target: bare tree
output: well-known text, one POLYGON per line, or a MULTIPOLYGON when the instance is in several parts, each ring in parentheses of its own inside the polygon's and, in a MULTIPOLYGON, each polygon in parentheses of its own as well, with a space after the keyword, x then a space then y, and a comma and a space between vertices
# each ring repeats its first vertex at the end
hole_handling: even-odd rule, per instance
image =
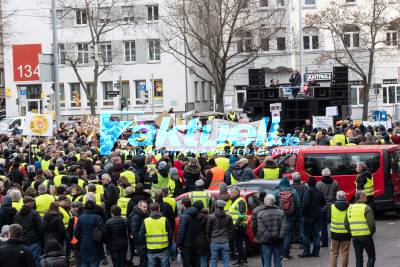
POLYGON ((90 109, 92 115, 96 115, 97 88, 99 82, 99 78, 106 70, 110 68, 112 63, 108 59, 107 52, 101 49, 101 45, 105 40, 106 34, 125 25, 133 26, 134 19, 133 8, 133 4, 129 4, 129 0, 82 0, 84 6, 71 6, 69 0, 63 0, 60 6, 62 6, 64 14, 75 12, 79 11, 79 19, 82 24, 86 24, 89 30, 90 35, 89 42, 83 44, 83 50, 89 52, 75 52, 75 43, 68 46, 64 46, 63 58, 72 68, 89 101, 90 109), (87 68, 87 66, 82 64, 88 63, 89 59, 85 57, 90 55, 93 62, 93 82, 90 87, 82 78, 81 69, 83 67, 87 68))
POLYGON ((165 5, 168 15, 161 18, 163 22, 160 32, 163 43, 162 50, 171 54, 180 62, 189 68, 196 76, 205 81, 211 80, 216 93, 218 110, 223 112, 223 98, 227 82, 236 71, 249 65, 259 56, 261 46, 265 46, 268 39, 281 28, 285 13, 285 7, 270 7, 260 10, 259 3, 267 1, 243 0, 193 0, 189 1, 171 0, 165 5))
POLYGON ((333 51, 324 55, 325 59, 332 59, 342 65, 347 67, 359 76, 363 83, 364 90, 362 119, 367 121, 368 115, 369 95, 373 80, 373 75, 376 55, 381 52, 385 51, 386 37, 385 31, 390 24, 393 18, 391 15, 396 5, 398 5, 398 0, 363 0, 362 7, 351 5, 345 5, 332 1, 328 7, 317 14, 306 16, 306 25, 329 31, 332 38, 333 44, 333 51))

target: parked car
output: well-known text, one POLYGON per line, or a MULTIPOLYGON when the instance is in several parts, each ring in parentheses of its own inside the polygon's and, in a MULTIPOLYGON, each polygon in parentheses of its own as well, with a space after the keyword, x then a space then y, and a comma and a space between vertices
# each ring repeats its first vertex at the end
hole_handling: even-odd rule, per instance
MULTIPOLYGON (((259 193, 256 191, 246 190, 241 191, 241 195, 245 200, 247 204, 248 208, 247 217, 247 228, 246 230, 247 238, 245 242, 246 251, 249 253, 255 250, 257 246, 254 240, 254 236, 251 227, 251 218, 252 212, 259 204, 259 193)), ((179 226, 179 217, 181 210, 181 203, 182 199, 189 195, 190 191, 175 198, 177 205, 178 212, 178 216, 176 219, 176 224, 174 234, 174 239, 178 238, 177 237, 179 226)), ((218 195, 219 191, 217 190, 204 190, 210 193, 213 199, 218 195)))
POLYGON ((236 186, 240 188, 241 190, 246 192, 247 191, 264 192, 267 194, 273 194, 275 190, 279 185, 280 181, 280 179, 272 180, 258 179, 254 179, 249 181, 244 182, 240 182, 234 185, 229 186, 230 189, 232 186, 236 186))

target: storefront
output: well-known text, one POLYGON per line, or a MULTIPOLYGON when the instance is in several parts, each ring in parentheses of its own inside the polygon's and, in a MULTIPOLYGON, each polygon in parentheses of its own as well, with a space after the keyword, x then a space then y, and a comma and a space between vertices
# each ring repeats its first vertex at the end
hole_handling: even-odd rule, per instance
POLYGON ((42 90, 42 86, 39 84, 31 84, 27 85, 23 84, 25 85, 17 85, 18 97, 18 101, 17 101, 19 109, 19 112, 20 116, 24 116, 28 113, 30 112, 35 113, 39 113, 43 112, 42 90))

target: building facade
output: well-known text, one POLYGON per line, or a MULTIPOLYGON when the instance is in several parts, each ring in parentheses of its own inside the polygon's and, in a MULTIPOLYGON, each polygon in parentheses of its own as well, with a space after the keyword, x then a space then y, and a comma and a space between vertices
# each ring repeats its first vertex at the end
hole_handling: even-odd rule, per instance
MULTIPOLYGON (((240 70, 230 79, 225 94, 233 98, 237 109, 240 110, 245 101, 246 91, 244 86, 249 84, 248 77, 248 69, 265 69, 267 87, 272 79, 279 80, 280 84, 287 84, 292 71, 296 69, 301 71, 304 80, 306 73, 309 77, 316 77, 321 86, 330 86, 333 67, 340 66, 336 61, 327 59, 327 54, 333 54, 335 41, 327 30, 320 30, 315 28, 307 27, 304 22, 308 15, 317 14, 328 7, 330 0, 302 0, 298 1, 280 0, 267 0, 259 2, 259 12, 268 12, 269 8, 286 8, 284 27, 272 37, 267 40, 263 40, 262 33, 253 33, 252 42, 260 46, 260 56, 248 66, 240 70), (302 67, 300 63, 301 54, 300 50, 300 28, 302 28, 303 43, 302 67)), ((393 14, 385 19, 393 21, 390 27, 384 29, 379 35, 386 42, 381 47, 376 55, 375 66, 373 70, 373 83, 377 84, 379 90, 370 90, 369 110, 384 110, 393 117, 399 119, 400 87, 400 59, 398 34, 400 29, 396 15, 396 11, 393 8, 393 14)), ((351 115, 353 119, 361 119, 364 89, 359 75, 349 70, 349 98, 351 105, 351 115)), ((360 57, 366 59, 360 61, 363 68, 368 68, 365 47, 363 45, 365 32, 360 29, 350 29, 345 36, 348 48, 360 57)), ((340 4, 345 8, 356 10, 364 7, 365 0, 337 0, 336 3, 340 4)))
MULTIPOLYGON (((88 90, 93 90, 93 78, 94 60, 97 55, 101 58, 102 66, 106 66, 104 72, 100 75, 97 88, 96 113, 104 111, 116 111, 120 109, 120 97, 126 97, 128 105, 125 111, 134 111, 146 114, 156 114, 173 108, 176 113, 182 113, 192 109, 209 110, 212 104, 211 82, 197 80, 190 72, 171 55, 162 51, 159 34, 160 26, 160 17, 165 15, 160 3, 153 1, 130 2, 126 1, 113 1, 119 4, 112 7, 112 16, 102 18, 100 10, 96 23, 116 25, 118 19, 119 26, 103 34, 97 47, 91 46, 91 34, 89 25, 91 18, 84 5, 85 1, 72 1, 66 6, 57 7, 59 56, 59 69, 61 112, 63 118, 90 114, 90 107, 82 82, 86 85, 88 90), (122 80, 122 87, 120 96, 109 96, 106 91, 118 90, 114 85, 122 80), (75 63, 81 80, 77 76, 71 64, 75 63)), ((17 45, 27 46, 22 48, 23 53, 37 53, 37 49, 43 54, 52 54, 52 38, 51 1, 35 0, 13 0, 4 5, 3 14, 7 14, 11 34, 7 38, 4 50, 5 58, 5 85, 9 92, 6 98, 6 106, 7 116, 23 116, 28 112, 49 112, 53 111, 52 98, 53 94, 51 81, 43 81, 45 74, 39 75, 37 62, 27 66, 24 62, 20 50, 16 49, 17 45), (36 50, 32 48, 28 45, 36 45, 36 50)))

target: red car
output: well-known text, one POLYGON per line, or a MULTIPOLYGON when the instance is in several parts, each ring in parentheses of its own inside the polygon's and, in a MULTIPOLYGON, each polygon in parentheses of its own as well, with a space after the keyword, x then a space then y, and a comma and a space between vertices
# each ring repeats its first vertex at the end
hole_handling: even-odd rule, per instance
MULTIPOLYGON (((241 191, 241 197, 245 199, 248 207, 247 218, 247 230, 246 228, 247 238, 245 244, 247 252, 250 252, 256 245, 251 227, 251 217, 253 209, 259 205, 259 193, 255 191, 241 191)), ((178 196, 175 199, 177 203, 178 215, 181 211, 181 207, 180 207, 182 199, 189 195, 190 192, 178 196)), ((174 233, 174 239, 176 240, 178 234, 179 224, 179 215, 176 219, 176 225, 174 233)), ((204 190, 210 193, 213 199, 218 195, 219 191, 215 190, 204 190)))

